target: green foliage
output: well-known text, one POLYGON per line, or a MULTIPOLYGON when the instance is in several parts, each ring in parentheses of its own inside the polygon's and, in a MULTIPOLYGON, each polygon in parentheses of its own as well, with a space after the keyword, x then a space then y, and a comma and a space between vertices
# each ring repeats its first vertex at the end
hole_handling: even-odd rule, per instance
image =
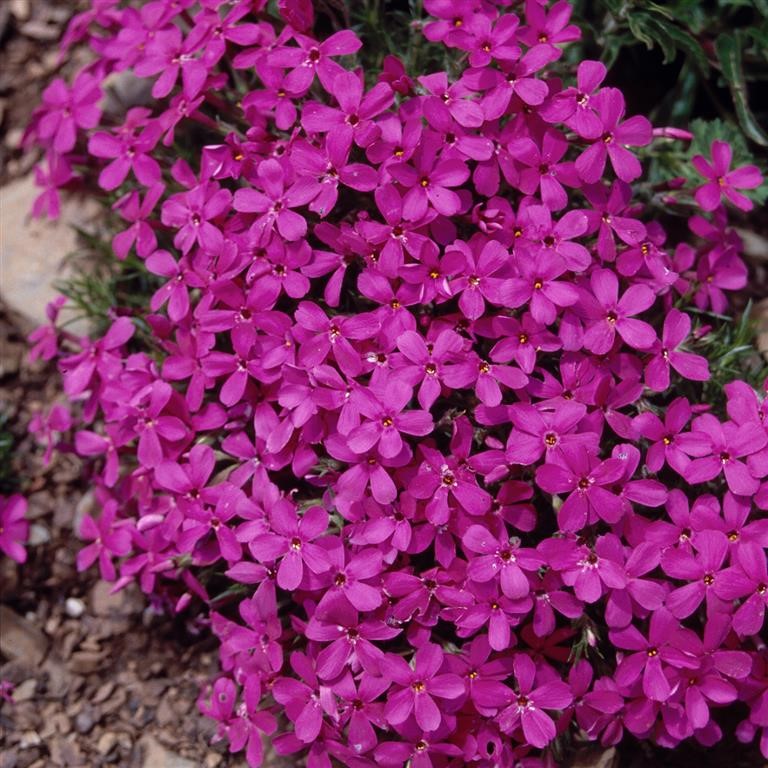
POLYGON ((754 315, 752 302, 750 300, 740 317, 733 318, 706 312, 699 313, 701 324, 712 325, 711 329, 697 340, 695 351, 708 359, 712 378, 704 384, 702 402, 715 403, 726 403, 723 388, 728 382, 738 379, 743 379, 759 390, 768 376, 768 364, 758 352, 756 343, 757 321, 754 315))

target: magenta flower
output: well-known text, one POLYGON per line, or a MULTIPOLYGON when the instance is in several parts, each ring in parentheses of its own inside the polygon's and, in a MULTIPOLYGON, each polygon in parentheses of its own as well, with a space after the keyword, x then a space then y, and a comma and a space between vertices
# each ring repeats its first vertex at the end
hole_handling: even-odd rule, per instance
POLYGON ((55 152, 62 154, 70 151, 75 147, 78 129, 86 130, 95 127, 101 118, 101 110, 97 103, 103 98, 99 81, 94 75, 84 71, 78 74, 70 89, 62 78, 55 79, 43 92, 42 97, 43 104, 37 127, 39 137, 51 145, 55 152))
POLYGON ((402 434, 421 436, 429 434, 433 428, 433 419, 427 411, 419 410, 404 410, 412 398, 412 388, 401 380, 392 377, 379 387, 358 390, 354 393, 360 413, 366 418, 360 426, 352 430, 347 437, 349 447, 357 453, 364 453, 377 445, 382 458, 392 458, 398 455, 403 448, 402 434))
POLYGON ((595 139, 602 134, 603 126, 601 119, 594 111, 594 95, 608 72, 602 62, 586 60, 579 63, 577 70, 577 87, 570 87, 558 93, 542 107, 542 115, 549 120, 561 120, 582 137, 588 139, 595 139))
POLYGON ((508 146, 509 153, 517 161, 527 167, 521 171, 518 184, 520 189, 526 194, 533 195, 540 189, 541 200, 550 211, 556 211, 565 207, 569 200, 563 182, 570 186, 579 186, 578 178, 574 172, 572 164, 560 162, 569 147, 563 135, 552 129, 548 129, 544 134, 539 145, 530 138, 522 138, 511 141, 508 146))
POLYGON ((349 376, 357 376, 362 369, 361 356, 352 345, 351 341, 371 338, 380 329, 380 322, 371 314, 359 314, 353 317, 334 316, 330 318, 316 305, 310 302, 301 302, 296 312, 296 322, 307 332, 297 334, 299 341, 303 342, 300 348, 299 359, 306 366, 311 367, 322 363, 331 352, 335 360, 343 372, 349 376))
POLYGON ((79 533, 84 540, 92 542, 80 550, 77 555, 76 562, 78 571, 83 571, 88 568, 98 559, 101 577, 107 581, 115 581, 116 575, 113 559, 127 555, 131 549, 131 542, 130 521, 116 521, 118 506, 116 500, 110 500, 104 505, 101 515, 98 520, 94 520, 90 515, 85 515, 82 520, 79 533))
POLYGON ((691 324, 689 316, 673 308, 665 317, 661 341, 655 343, 651 350, 653 356, 646 366, 645 374, 646 384, 655 391, 663 391, 669 388, 671 367, 685 379, 697 381, 707 381, 710 375, 706 358, 691 353, 679 351, 679 347, 690 334, 691 324))
POLYGON ((768 567, 763 547, 751 541, 741 543, 735 553, 734 562, 731 568, 720 571, 714 587, 715 594, 720 598, 727 601, 740 600, 741 603, 733 615, 733 629, 742 636, 756 635, 760 633, 764 623, 766 606, 768 606, 768 567))
POLYGON ((342 30, 330 35, 327 39, 320 43, 303 34, 295 34, 294 38, 300 47, 291 47, 283 46, 269 52, 267 59, 268 64, 274 67, 287 68, 291 70, 286 77, 285 86, 302 94, 310 88, 316 74, 325 90, 331 90, 336 76, 344 71, 339 64, 333 61, 332 57, 354 54, 361 47, 362 43, 352 30, 342 30))
POLYGON ((386 703, 384 713, 386 720, 393 725, 403 724, 413 711, 417 724, 425 731, 435 731, 440 725, 443 716, 434 698, 450 701, 463 695, 465 691, 465 683, 455 674, 449 672, 438 674, 444 665, 444 654, 438 645, 427 643, 418 649, 414 655, 412 668, 400 656, 388 655, 386 659, 386 674, 399 688, 390 690, 386 703))
POLYGON ((473 320, 481 316, 485 310, 485 300, 497 304, 503 303, 505 286, 505 281, 496 274, 505 271, 509 263, 509 254, 502 244, 494 240, 489 240, 483 244, 478 253, 479 244, 474 249, 462 241, 455 241, 448 253, 457 252, 464 256, 465 264, 462 276, 451 284, 451 290, 456 293, 460 292, 459 307, 466 317, 473 320))
POLYGON ((610 160, 617 177, 623 181, 630 182, 639 177, 642 171, 639 161, 626 147, 631 146, 644 146, 650 143, 652 138, 652 128, 648 120, 642 116, 634 116, 622 122, 625 108, 624 99, 620 91, 614 88, 605 88, 596 95, 593 100, 602 125, 599 138, 576 159, 576 169, 583 180, 590 184, 597 182, 601 177, 604 171, 606 160, 610 160))
POLYGON ((711 163, 701 155, 694 156, 691 162, 699 174, 709 181, 695 190, 695 201, 705 211, 715 211, 723 196, 741 210, 750 211, 753 207, 753 201, 736 190, 743 189, 754 189, 762 184, 762 175, 755 165, 746 165, 730 171, 732 156, 732 148, 727 142, 716 140, 711 143, 711 163))
POLYGON ((251 232, 259 245, 266 245, 275 231, 288 241, 298 240, 306 234, 308 224, 302 216, 291 209, 305 205, 317 194, 313 186, 299 182, 289 185, 282 165, 276 159, 268 159, 260 164, 256 176, 263 191, 251 188, 236 190, 232 203, 234 209, 241 212, 258 214, 251 227, 251 232))
POLYGON ((572 284, 556 279, 565 273, 567 269, 565 261, 555 253, 542 250, 537 259, 520 260, 518 268, 522 276, 511 278, 504 283, 503 292, 504 304, 513 308, 529 303, 531 315, 534 320, 545 325, 551 325, 555 320, 560 308, 571 306, 579 300, 578 290, 572 284))
POLYGON ((232 200, 232 194, 226 189, 220 188, 216 182, 204 182, 183 193, 173 195, 164 202, 161 211, 162 223, 178 230, 174 238, 174 245, 186 255, 196 243, 211 252, 220 251, 223 244, 223 235, 213 221, 227 210, 232 200))
POLYGON ((546 492, 554 494, 570 493, 557 513, 559 528, 564 531, 577 531, 599 519, 616 523, 621 515, 621 505, 617 496, 606 488, 617 481, 623 474, 622 462, 616 459, 608 459, 601 462, 582 445, 562 446, 560 452, 551 463, 540 465, 536 472, 536 483, 546 492))
POLYGON ((423 409, 429 410, 441 392, 441 383, 447 371, 446 363, 451 363, 462 351, 464 346, 462 338, 452 331, 446 329, 432 342, 427 342, 421 335, 414 331, 406 331, 397 338, 397 345, 405 360, 403 366, 398 368, 398 372, 408 379, 408 384, 414 386, 420 383, 417 399, 423 409))
POLYGON ((666 701, 672 693, 672 686, 667 670, 681 670, 685 671, 696 668, 699 662, 697 656, 686 648, 686 638, 678 621, 665 607, 652 612, 650 619, 650 627, 647 638, 633 625, 609 633, 610 641, 617 647, 631 652, 620 660, 615 676, 616 682, 620 685, 630 685, 642 677, 642 690, 651 701, 666 701))
POLYGON ((328 513, 320 507, 310 507, 300 518, 294 506, 284 499, 274 506, 269 516, 271 526, 274 532, 259 535, 249 542, 250 552, 257 561, 275 561, 280 559, 280 564, 277 570, 277 583, 283 589, 292 591, 298 588, 302 581, 304 564, 312 571, 318 574, 327 571, 331 564, 325 550, 312 541, 326 532, 328 525, 328 513))
POLYGON ((502 15, 495 23, 486 14, 474 13, 468 21, 457 26, 444 38, 446 44, 469 52, 469 64, 473 67, 487 67, 494 59, 502 61, 514 61, 520 57, 520 49, 515 40, 519 19, 513 14, 502 15))
POLYGON ((680 474, 684 474, 691 456, 705 456, 709 452, 706 433, 692 431, 682 432, 692 417, 692 410, 687 399, 680 396, 670 403, 666 410, 663 421, 653 412, 647 411, 638 415, 633 421, 633 426, 641 436, 653 442, 647 449, 646 458, 646 465, 651 472, 659 472, 665 462, 680 474))
POLYGON ((502 730, 509 735, 521 726, 526 743, 538 748, 544 748, 555 738, 556 728, 553 719, 543 710, 564 710, 571 704, 573 696, 567 684, 561 681, 547 681, 536 686, 537 669, 533 660, 524 653, 517 653, 514 657, 513 665, 517 691, 514 692, 507 688, 504 697, 500 698, 495 690, 492 695, 482 697, 481 702, 486 706, 497 708, 504 706, 499 715, 499 722, 502 730))
POLYGON ((397 636, 402 630, 387 626, 384 622, 374 619, 360 619, 358 613, 344 597, 338 595, 327 603, 322 613, 317 612, 307 626, 306 635, 309 639, 328 643, 317 656, 317 675, 324 680, 335 680, 348 667, 361 667, 369 674, 379 676, 383 672, 382 663, 386 667, 384 654, 378 646, 374 645, 374 641, 385 641, 397 636))
POLYGON ((693 423, 693 428, 706 436, 708 451, 704 457, 694 459, 685 469, 683 475, 688 482, 697 483, 709 481, 716 477, 722 472, 731 491, 736 494, 749 496, 757 492, 760 484, 758 479, 751 473, 743 459, 759 451, 768 444, 768 434, 763 427, 751 422, 739 426, 731 422, 721 423, 712 414, 705 414, 696 418, 693 423))
POLYGON ((413 158, 413 165, 403 163, 390 166, 388 171, 396 181, 408 190, 403 198, 403 216, 406 220, 413 221, 421 219, 426 215, 430 206, 439 213, 445 216, 452 216, 461 209, 461 198, 452 188, 460 186, 469 178, 469 169, 466 164, 459 160, 445 160, 439 159, 436 146, 422 145, 413 158))
POLYGON ((693 546, 697 553, 696 557, 692 552, 680 549, 668 549, 662 554, 661 563, 662 568, 667 575, 675 578, 689 581, 690 583, 671 592, 666 598, 665 605, 672 615, 679 619, 687 618, 696 610, 706 597, 708 612, 715 610, 720 607, 714 586, 719 580, 719 574, 728 553, 728 539, 722 532, 711 530, 702 530, 696 537, 693 546))
POLYGON ((467 573, 470 579, 482 583, 499 578, 502 593, 511 599, 518 599, 528 595, 531 587, 525 571, 534 572, 542 566, 544 561, 535 551, 520 547, 520 541, 516 537, 510 538, 504 535, 494 536, 488 529, 481 525, 474 524, 469 527, 462 537, 462 543, 465 549, 478 555, 470 558, 467 573))
POLYGON ((367 147, 378 138, 379 129, 373 119, 387 109, 392 102, 394 93, 387 83, 377 83, 368 93, 364 94, 362 79, 354 73, 344 71, 335 76, 330 92, 336 99, 341 109, 336 109, 314 102, 309 102, 304 108, 301 119, 302 126, 308 133, 328 133, 327 141, 330 146, 338 144, 349 146, 352 141, 360 147, 367 147))
POLYGON ((590 448, 596 448, 596 437, 594 433, 577 433, 576 428, 586 414, 586 407, 576 402, 566 402, 557 409, 547 410, 524 403, 516 403, 510 407, 509 417, 514 426, 507 442, 505 456, 508 463, 529 466, 535 465, 544 454, 546 463, 553 462, 563 446, 580 444, 590 448))
POLYGON ((27 499, 18 493, 8 497, 0 496, 0 550, 9 557, 19 563, 26 562, 27 552, 24 546, 29 534, 29 523, 25 518, 27 511, 27 499))
POLYGON ((612 348, 617 332, 627 344, 636 349, 649 349, 656 340, 656 333, 649 324, 633 317, 650 307, 655 302, 655 296, 647 286, 638 284, 631 286, 619 300, 619 285, 617 276, 609 270, 599 269, 592 273, 590 281, 594 298, 584 296, 592 322, 588 327, 584 335, 584 346, 595 354, 606 354, 612 348))
POLYGON ((112 160, 99 174, 99 186, 108 191, 114 190, 124 182, 129 172, 133 171, 136 178, 144 187, 152 187, 161 181, 161 167, 151 154, 163 130, 158 122, 149 122, 147 118, 149 111, 143 108, 135 108, 129 111, 123 126, 116 134, 101 132, 94 133, 89 139, 88 152, 97 157, 112 160))
POLYGON ((176 27, 171 27, 158 32, 147 47, 146 53, 135 66, 135 72, 140 77, 160 74, 153 84, 152 95, 157 98, 168 96, 173 89, 180 74, 182 81, 182 90, 185 99, 192 100, 202 91, 208 76, 208 69, 199 57, 195 57, 196 43, 192 34, 185 41, 182 31, 176 27))

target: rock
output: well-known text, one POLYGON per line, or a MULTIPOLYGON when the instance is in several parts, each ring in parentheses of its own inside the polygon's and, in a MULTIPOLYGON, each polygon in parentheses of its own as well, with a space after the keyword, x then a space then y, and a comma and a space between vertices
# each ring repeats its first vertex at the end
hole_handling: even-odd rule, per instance
POLYGON ((31 678, 24 681, 14 688, 12 695, 14 703, 20 703, 34 699, 37 687, 37 679, 31 678))
POLYGON ((99 581, 94 586, 90 594, 91 607, 94 614, 99 617, 120 617, 136 615, 144 609, 144 600, 141 593, 135 585, 130 585, 115 593, 111 592, 113 586, 110 582, 99 581))
POLYGON ((97 743, 97 751, 103 756, 108 755, 115 747, 118 743, 118 735, 112 732, 104 732, 99 739, 97 743))
POLYGON ((68 616, 76 619, 81 617, 85 611, 85 605, 82 599, 70 597, 65 602, 65 611, 68 616))
POLYGON ((93 711, 90 707, 87 706, 75 716, 75 729, 80 733, 85 734, 91 731, 95 723, 93 711))
POLYGON ((19 749, 24 750, 32 747, 39 746, 42 742, 40 735, 34 729, 29 731, 26 731, 21 734, 21 738, 19 742, 19 749))
MULTIPOLYGON (((77 237, 72 225, 87 228, 101 210, 94 200, 63 200, 61 218, 55 222, 44 220, 31 220, 29 215, 33 202, 41 191, 35 186, 33 174, 28 175, 2 187, 2 205, 0 209, 0 230, 2 234, 0 260, 2 271, 0 286, 3 298, 10 307, 36 325, 46 322, 45 305, 59 294, 53 285, 67 276, 66 257, 77 250, 77 237)), ((75 332, 83 332, 82 322, 75 332)))
POLYGON ((10 150, 14 151, 20 148, 24 131, 20 128, 9 128, 5 136, 4 141, 5 147, 10 150))
POLYGON ((28 546, 36 546, 47 543, 51 541, 51 535, 47 527, 41 524, 33 523, 30 527, 28 542, 28 546))
POLYGON ((29 0, 9 0, 9 7, 11 13, 18 22, 26 22, 30 17, 30 4, 29 0))
POLYGON ((21 617, 5 605, 0 605, 0 626, 2 630, 0 634, 0 652, 9 659, 21 661, 34 668, 41 663, 48 650, 48 643, 42 632, 29 621, 21 617))
POLYGON ((68 665, 71 670, 77 674, 86 675, 96 671, 102 666, 108 651, 78 651, 72 654, 68 665))
POLYGON ((152 736, 145 736, 139 741, 142 751, 143 760, 141 764, 141 768, 196 768, 196 764, 168 750, 164 747, 152 736))

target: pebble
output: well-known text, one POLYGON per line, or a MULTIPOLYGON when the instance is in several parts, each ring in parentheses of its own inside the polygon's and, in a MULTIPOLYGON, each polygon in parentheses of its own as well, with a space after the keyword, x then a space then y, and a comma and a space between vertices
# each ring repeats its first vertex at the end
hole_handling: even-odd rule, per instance
POLYGON ((81 617, 85 611, 85 603, 79 598, 70 597, 65 600, 65 611, 68 617, 77 619, 81 617))

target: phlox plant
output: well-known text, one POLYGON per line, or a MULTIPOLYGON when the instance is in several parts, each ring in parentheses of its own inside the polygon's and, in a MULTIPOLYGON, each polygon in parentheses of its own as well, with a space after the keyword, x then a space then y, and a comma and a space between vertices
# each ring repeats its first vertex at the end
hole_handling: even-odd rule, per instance
POLYGON ((62 301, 49 307, 50 323, 32 334, 32 356, 57 361, 72 418, 39 419, 35 429, 50 444, 66 428, 72 449, 88 461, 101 515, 83 521, 79 568, 97 565, 117 589, 136 581, 157 607, 184 613, 209 628, 219 641, 221 674, 199 699, 230 748, 258 767, 264 743, 311 766, 550 766, 572 742, 619 743, 627 734, 669 748, 689 739, 710 746, 723 736, 718 713, 732 704, 743 714, 736 736, 768 751, 768 652, 761 637, 768 594, 768 400, 747 381, 732 380, 717 403, 702 395, 711 374, 701 317, 727 311, 729 293, 747 285, 747 270, 729 216, 754 205, 747 193, 762 184, 758 168, 734 164, 726 141, 692 160, 701 177, 644 186, 640 147, 693 137, 626 113, 625 99, 596 60, 567 65, 562 53, 580 34, 567 1, 426 0, 411 39, 447 67, 411 72, 409 54, 385 56, 378 71, 360 67, 363 42, 352 28, 329 29, 307 0, 96 0, 69 24, 62 50, 84 45, 93 53, 84 69, 47 87, 24 140, 44 151, 36 211, 56 215, 60 190, 83 188, 111 207, 113 266, 142 278, 151 290, 108 307, 107 322, 83 338, 59 320, 62 301), (139 78, 147 97, 116 109, 103 95, 119 79, 139 78))

